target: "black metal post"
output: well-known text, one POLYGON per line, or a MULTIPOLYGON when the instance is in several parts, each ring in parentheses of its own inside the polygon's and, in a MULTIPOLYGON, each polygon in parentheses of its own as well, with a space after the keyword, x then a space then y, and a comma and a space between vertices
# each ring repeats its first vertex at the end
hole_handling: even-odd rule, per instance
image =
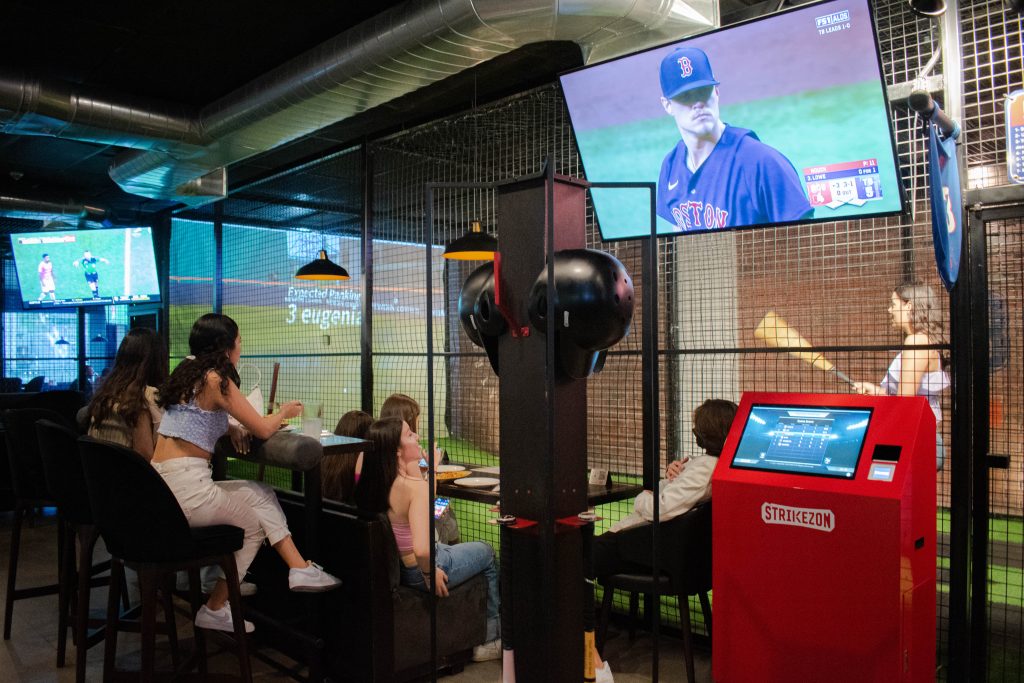
POLYGON ((988 647, 988 610, 989 495, 988 452, 989 430, 989 337, 987 255, 985 226, 999 211, 972 211, 968 226, 968 259, 971 318, 971 427, 970 456, 972 487, 971 600, 971 680, 987 681, 988 647))
POLYGON ((80 392, 85 388, 86 375, 86 313, 84 307, 79 307, 76 309, 77 315, 77 370, 78 376, 77 387, 80 392))
POLYGON ((369 144, 364 142, 362 146, 362 200, 361 255, 363 274, 363 295, 360 336, 361 409, 370 415, 374 415, 373 336, 372 324, 373 314, 373 246, 374 198, 373 161, 372 150, 369 144))
MULTIPOLYGON (((428 486, 431 493, 431 503, 430 510, 433 510, 433 500, 435 488, 435 464, 433 455, 434 433, 434 370, 432 290, 432 252, 434 228, 433 219, 434 188, 428 184, 426 189, 425 288, 426 292, 425 313, 426 317, 427 389, 427 438, 428 486)), ((431 513, 428 517, 429 522, 430 552, 430 576, 429 587, 431 595, 430 608, 431 681, 437 681, 437 599, 434 593, 436 579, 436 545, 433 541, 435 530, 435 518, 431 513)))
MULTIPOLYGON (((172 236, 172 217, 170 211, 164 211, 159 214, 153 222, 152 227, 154 239, 155 254, 160 290, 162 294, 161 305, 158 315, 158 330, 168 350, 170 349, 169 303, 170 299, 170 248, 172 236)), ((108 344, 113 340, 109 335, 108 344)))
POLYGON ((214 220, 213 224, 215 248, 215 267, 213 287, 213 302, 212 311, 215 313, 222 313, 223 301, 223 201, 219 201, 213 205, 214 220))
MULTIPOLYGON (((969 680, 971 667, 970 554, 972 534, 971 513, 973 506, 973 479, 971 437, 972 402, 971 341, 971 271, 969 267, 968 248, 969 240, 964 240, 961 255, 962 270, 950 298, 950 344, 952 365, 950 475, 951 504, 950 518, 949 630, 947 634, 947 648, 949 680, 969 680)), ((975 218, 972 213, 966 226, 969 233, 975 218)))

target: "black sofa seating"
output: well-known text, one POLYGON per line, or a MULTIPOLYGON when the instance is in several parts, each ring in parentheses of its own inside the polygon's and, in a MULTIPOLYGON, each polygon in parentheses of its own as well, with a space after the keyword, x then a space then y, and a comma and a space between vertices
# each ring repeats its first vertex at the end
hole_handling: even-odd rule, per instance
MULTIPOLYGON (((254 635, 258 641, 301 660, 304 656, 300 640, 290 638, 259 617, 261 613, 276 622, 296 625, 320 645, 325 680, 366 682, 415 680, 430 674, 430 595, 399 585, 399 559, 387 515, 372 515, 337 501, 325 500, 320 525, 320 556, 310 556, 343 581, 341 589, 309 596, 288 592, 285 566, 270 547, 264 545, 250 569, 249 578, 260 587, 256 595, 245 599, 246 605, 255 609, 246 615, 258 624, 254 635), (308 598, 314 600, 317 617, 310 621, 308 598)), ((471 658, 472 648, 486 639, 486 579, 481 575, 451 590, 449 597, 437 600, 437 668, 458 671, 471 658)), ((305 503, 299 493, 278 490, 279 499, 299 548, 307 548, 304 537, 305 503)))
MULTIPOLYGON (((360 673, 353 681, 406 681, 430 672, 430 595, 399 584, 400 562, 387 515, 368 515, 353 507, 333 501, 326 501, 322 528, 325 560, 344 582, 346 605, 336 621, 340 640, 336 649, 329 647, 327 652, 339 652, 330 668, 339 675, 347 671, 360 673)), ((438 667, 460 667, 470 659, 473 647, 483 642, 486 636, 486 580, 480 575, 450 591, 450 596, 437 601, 437 633, 438 667)))

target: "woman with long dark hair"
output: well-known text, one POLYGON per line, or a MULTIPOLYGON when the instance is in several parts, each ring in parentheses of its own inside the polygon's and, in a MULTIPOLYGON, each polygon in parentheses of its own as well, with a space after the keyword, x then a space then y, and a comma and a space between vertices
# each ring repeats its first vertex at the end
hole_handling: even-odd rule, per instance
MULTIPOLYGON (((415 465, 421 456, 419 437, 403 419, 385 418, 372 423, 366 438, 373 443, 372 455, 367 457, 354 497, 358 507, 369 512, 387 513, 401 560, 401 584, 427 592, 430 572, 430 516, 432 512, 428 483, 418 474, 409 474, 410 464, 415 465)), ((481 573, 485 575, 488 585, 486 642, 474 648, 473 661, 484 661, 501 657, 499 633, 499 597, 493 549, 487 543, 477 541, 450 545, 436 543, 435 593, 441 597, 448 597, 449 587, 454 587, 481 573)))
POLYGON ((950 379, 945 369, 946 362, 938 350, 914 347, 941 345, 947 342, 940 323, 937 299, 931 287, 923 284, 904 284, 895 288, 890 297, 889 312, 893 326, 904 335, 904 346, 908 348, 897 355, 889 367, 881 383, 855 382, 854 387, 859 394, 878 395, 921 396, 926 398, 936 418, 936 459, 937 469, 941 469, 944 462, 944 447, 938 426, 942 418, 940 393, 950 386, 950 379))
MULTIPOLYGON (((361 475, 364 455, 361 451, 354 457, 347 455, 337 455, 324 459, 321 468, 322 493, 325 497, 350 503, 356 485, 361 475)), ((364 439, 373 420, 372 416, 362 410, 354 410, 343 414, 333 432, 338 435, 364 439)))
MULTIPOLYGON (((382 404, 379 417, 382 419, 391 417, 403 419, 413 432, 419 432, 418 419, 421 413, 420 407, 417 401, 408 395, 400 393, 393 393, 382 404)), ((460 539, 460 529, 455 516, 448 507, 437 520, 435 526, 436 540, 446 544, 453 545, 458 543, 460 539)), ((413 475, 421 474, 426 462, 426 451, 422 450, 420 461, 408 463, 408 474, 413 475)), ((435 442, 433 446, 434 458, 436 463, 443 463, 443 453, 435 442)))
MULTIPOLYGON (((295 546, 273 489, 262 483, 245 480, 212 481, 210 461, 217 439, 229 431, 228 416, 235 418, 247 432, 232 428, 231 439, 238 452, 248 451, 248 432, 264 440, 276 433, 284 420, 299 415, 302 409, 301 403, 294 401, 284 404, 278 413, 262 416, 248 402, 239 389, 239 378, 236 367, 241 355, 241 337, 236 323, 228 316, 207 313, 196 321, 189 336, 190 355, 176 368, 160 391, 159 403, 165 410, 152 463, 170 487, 190 524, 194 526, 225 524, 241 527, 244 531, 243 547, 235 553, 239 579, 244 575, 265 538, 289 566, 289 585, 292 590, 307 592, 327 590, 339 585, 340 581, 304 559, 295 546)), ((227 602, 227 587, 224 579, 219 579, 207 602, 197 613, 196 626, 232 632, 233 626, 227 602)), ((246 621, 246 631, 252 631, 252 625, 246 621)))
POLYGON ((163 412, 157 405, 157 389, 167 378, 167 351, 162 339, 153 329, 140 328, 128 331, 118 349, 112 369, 94 394, 88 408, 88 434, 93 437, 116 443, 136 451, 148 460, 152 459, 159 425, 163 412))

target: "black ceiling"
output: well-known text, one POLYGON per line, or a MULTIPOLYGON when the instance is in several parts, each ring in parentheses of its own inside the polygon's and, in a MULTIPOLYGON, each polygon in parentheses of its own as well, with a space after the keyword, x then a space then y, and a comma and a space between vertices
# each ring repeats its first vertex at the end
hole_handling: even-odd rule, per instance
MULTIPOLYGON (((198 109, 345 30, 401 2, 397 0, 290 0, 286 2, 229 0, 121 1, 55 4, 23 0, 5 0, 0 33, 0 66, 40 79, 56 79, 98 90, 181 104, 198 109)), ((363 138, 419 122, 550 81, 558 73, 581 64, 579 49, 570 43, 533 44, 424 89, 232 167, 228 172, 232 187, 363 138)), ((108 207, 118 222, 144 221, 148 215, 169 207, 168 203, 127 194, 113 183, 106 170, 121 148, 44 137, 0 134, 0 194, 108 207)), ((727 0, 722 10, 747 11, 753 0, 727 0)))

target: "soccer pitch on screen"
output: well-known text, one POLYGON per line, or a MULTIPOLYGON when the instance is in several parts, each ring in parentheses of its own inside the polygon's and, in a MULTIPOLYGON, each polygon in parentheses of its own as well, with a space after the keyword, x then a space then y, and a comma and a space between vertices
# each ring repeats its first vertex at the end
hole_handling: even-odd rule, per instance
POLYGON ((97 259, 96 265, 98 293, 101 297, 133 295, 158 295, 159 289, 153 249, 151 230, 147 227, 103 230, 78 230, 74 231, 12 235, 17 272, 24 301, 39 301, 42 297, 38 271, 44 253, 50 256, 55 297, 59 300, 82 299, 87 302, 93 298, 81 261, 87 250, 97 259), (37 243, 25 243, 36 238, 44 241, 37 243))

